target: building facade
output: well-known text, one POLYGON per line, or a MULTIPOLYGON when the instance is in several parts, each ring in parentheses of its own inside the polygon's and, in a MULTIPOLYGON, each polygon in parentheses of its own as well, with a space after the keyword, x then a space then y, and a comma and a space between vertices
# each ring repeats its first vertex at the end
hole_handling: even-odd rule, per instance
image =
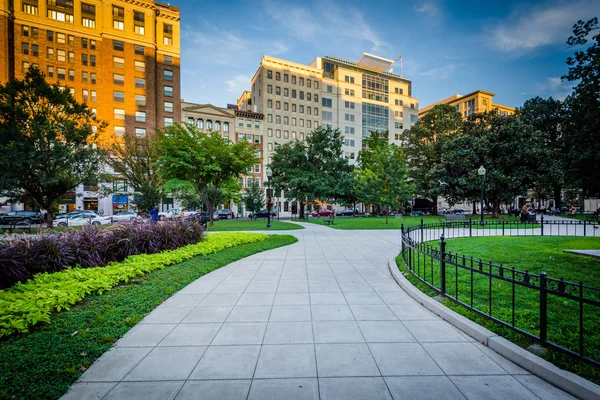
POLYGON ((495 110, 499 112, 502 115, 511 115, 515 113, 515 108, 502 105, 493 102, 494 93, 481 90, 477 90, 477 91, 464 95, 457 94, 423 108, 419 112, 419 117, 421 117, 428 113, 434 106, 441 104, 447 104, 453 106, 465 119, 471 114, 495 110))
MULTIPOLYGON (((107 147, 128 132, 141 136, 151 135, 155 128, 166 126, 180 120, 180 16, 177 7, 148 0, 0 0, 0 84, 12 78, 21 79, 30 67, 37 66, 46 76, 47 80, 68 88, 78 101, 87 103, 99 119, 109 124, 100 137, 100 144, 107 147)), ((93 187, 77 188, 77 197, 66 199, 63 203, 67 210, 77 207, 99 210, 106 212, 130 208, 123 198, 103 197, 93 187)))

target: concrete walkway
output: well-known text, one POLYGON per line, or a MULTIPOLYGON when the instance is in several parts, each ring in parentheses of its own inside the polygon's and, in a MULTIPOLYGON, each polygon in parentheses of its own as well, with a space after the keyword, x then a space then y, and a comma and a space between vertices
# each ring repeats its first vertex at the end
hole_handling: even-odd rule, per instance
POLYGON ((462 333, 421 306, 400 289, 388 274, 387 260, 399 253, 399 231, 340 231, 311 224, 303 224, 307 230, 279 232, 296 236, 301 240, 293 245, 257 254, 212 272, 189 285, 152 312, 86 371, 63 399, 217 399, 221 400, 314 399, 566 399, 570 396, 524 370, 462 333))

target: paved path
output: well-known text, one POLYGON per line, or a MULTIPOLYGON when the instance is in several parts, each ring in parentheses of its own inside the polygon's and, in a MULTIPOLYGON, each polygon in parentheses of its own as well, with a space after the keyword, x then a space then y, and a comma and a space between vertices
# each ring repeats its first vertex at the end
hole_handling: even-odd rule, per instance
POLYGON ((398 287, 389 275, 387 260, 399 252, 399 231, 339 231, 306 223, 307 230, 280 232, 297 236, 301 240, 293 245, 257 254, 212 272, 189 285, 151 313, 85 372, 63 399, 217 399, 221 400, 318 399, 564 399, 570 396, 524 370, 462 333, 421 306, 398 287))

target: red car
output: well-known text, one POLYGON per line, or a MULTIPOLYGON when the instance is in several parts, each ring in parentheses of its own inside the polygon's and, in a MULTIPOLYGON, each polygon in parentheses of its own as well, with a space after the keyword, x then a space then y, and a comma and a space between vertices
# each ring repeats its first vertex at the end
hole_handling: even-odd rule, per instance
POLYGON ((313 211, 312 214, 313 217, 322 216, 329 216, 333 215, 334 211, 333 210, 325 209, 321 209, 318 211, 313 211))

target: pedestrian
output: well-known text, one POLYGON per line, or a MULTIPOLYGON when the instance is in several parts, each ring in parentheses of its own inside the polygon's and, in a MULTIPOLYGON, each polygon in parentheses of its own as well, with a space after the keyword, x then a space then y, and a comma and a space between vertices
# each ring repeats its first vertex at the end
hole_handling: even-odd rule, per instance
POLYGON ((148 214, 151 218, 152 222, 157 222, 158 220, 158 207, 155 207, 155 208, 148 211, 148 214))
POLYGON ((522 222, 526 222, 528 220, 529 210, 530 212, 530 207, 529 203, 525 203, 520 212, 520 219, 522 222))

